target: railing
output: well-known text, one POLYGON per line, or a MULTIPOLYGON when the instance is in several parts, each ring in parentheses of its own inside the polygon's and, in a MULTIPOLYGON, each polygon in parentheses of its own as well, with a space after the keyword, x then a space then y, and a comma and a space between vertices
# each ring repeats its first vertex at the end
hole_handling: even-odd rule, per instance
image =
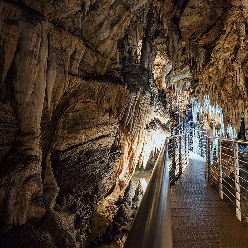
POLYGON ((188 133, 184 133, 186 134, 182 134, 174 135, 168 138, 168 145, 167 145, 169 160, 168 158, 169 169, 170 185, 172 186, 180 177, 183 171, 186 167, 188 163, 189 151, 189 137, 188 133))
POLYGON ((189 150, 195 153, 204 158, 206 158, 207 140, 207 131, 202 131, 198 128, 189 128, 188 133, 189 137, 189 150))
POLYGON ((189 138, 188 145, 188 149, 194 153, 195 153, 202 157, 206 158, 207 135, 207 131, 204 131, 200 130, 200 126, 199 125, 195 125, 192 121, 187 123, 186 122, 182 122, 172 129, 172 135, 175 135, 184 133, 188 134, 188 140, 189 138))
POLYGON ((175 135, 184 133, 186 129, 187 129, 189 125, 184 121, 181 122, 176 126, 172 129, 172 135, 175 135))
POLYGON ((216 137, 208 137, 207 162, 207 176, 208 180, 214 189, 218 191, 221 198, 225 200, 232 209, 235 210, 237 218, 247 224, 248 216, 248 141, 227 139, 216 137))
POLYGON ((218 191, 221 198, 226 201, 233 210, 235 210, 237 218, 247 224, 248 222, 248 141, 235 140, 216 137, 207 137, 206 131, 195 130, 180 134, 171 136, 167 138, 164 149, 159 156, 149 183, 129 234, 125 246, 127 248, 172 248, 172 238, 171 221, 169 197, 170 188, 181 175, 188 162, 188 155, 190 149, 203 157, 207 157, 207 165, 206 170, 208 180, 212 187, 218 191))
POLYGON ((167 138, 164 149, 161 152, 158 158, 149 183, 137 213, 132 227, 129 233, 125 246, 127 248, 172 248, 172 232, 171 223, 170 200, 169 201, 170 193, 170 183, 172 183, 179 178, 184 168, 188 162, 188 138, 186 134, 180 134, 182 135, 177 135, 167 138))

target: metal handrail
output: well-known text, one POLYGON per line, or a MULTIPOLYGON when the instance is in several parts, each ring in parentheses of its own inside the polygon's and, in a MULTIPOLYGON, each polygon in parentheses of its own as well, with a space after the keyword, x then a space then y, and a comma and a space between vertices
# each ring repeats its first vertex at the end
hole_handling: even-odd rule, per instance
POLYGON ((190 122, 183 122, 179 123, 176 127, 173 128, 172 133, 174 135, 178 134, 187 133, 190 138, 189 143, 189 150, 203 157, 207 156, 206 155, 206 143, 207 143, 206 139, 207 135, 207 131, 205 130, 201 130, 199 125, 195 125, 193 121, 188 121, 190 122), (204 142, 203 142, 205 139, 205 145, 204 142), (192 123, 192 127, 191 125, 192 123))
MULTIPOLYGON (((188 160, 189 141, 188 132, 172 136, 166 139, 165 145, 158 158, 149 183, 137 213, 132 227, 129 233, 125 246, 127 248, 172 248, 172 235, 171 220, 169 196, 170 188, 169 184, 178 179, 182 172, 182 168, 188 160)), ((237 140, 217 137, 207 137, 207 134, 205 133, 207 143, 205 149, 207 161, 207 176, 208 180, 213 187, 217 187, 221 198, 234 204, 237 218, 240 220, 244 219, 248 219, 248 169, 242 168, 241 164, 246 162, 248 167, 248 160, 240 159, 240 154, 244 155, 246 152, 248 158, 248 151, 240 150, 239 145, 248 145, 248 141, 237 140), (223 153, 222 150, 227 148, 227 142, 231 148, 227 151, 233 152, 233 156, 224 157, 227 152, 223 153), (230 161, 233 157, 232 163, 233 167, 230 167, 230 161), (247 185, 242 184, 243 180, 247 185), (215 139, 219 143, 213 142, 215 139), (225 141, 225 146, 221 145, 225 141)))
POLYGON ((207 177, 210 184, 218 191, 221 198, 234 207, 237 217, 240 221, 248 219, 248 168, 248 146, 248 141, 216 137, 208 137, 207 152, 207 177), (240 151, 241 145, 247 147, 247 151, 245 150, 240 151), (246 154, 247 161, 243 158, 246 154), (215 173, 218 177, 213 177, 215 173), (222 145, 225 141, 225 146, 222 145), (230 146, 231 150, 230 148, 226 146, 230 146), (229 152, 231 154, 226 154, 229 152))
POLYGON ((233 139, 228 138, 224 138, 217 136, 210 136, 212 137, 208 137, 208 139, 215 139, 229 142, 233 142, 241 144, 245 144, 248 145, 248 140, 233 139))
POLYGON ((176 142, 179 141, 180 143, 175 144, 175 148, 177 155, 182 158, 179 161, 179 173, 182 173, 181 167, 183 166, 182 151, 178 152, 178 149, 187 148, 186 143, 187 142, 185 134, 181 134, 179 135, 171 136, 166 139, 165 145, 158 158, 149 183, 140 205, 133 224, 126 241, 125 246, 127 248, 172 248, 172 230, 171 223, 170 198, 170 180, 169 161, 170 161, 169 146, 171 140, 176 142), (184 140, 185 146, 181 145, 184 140))
POLYGON ((188 132, 188 131, 193 123, 193 121, 185 122, 187 121, 183 121, 181 122, 176 126, 172 129, 172 135, 176 135, 177 133, 182 134, 186 132, 188 132))
POLYGON ((173 128, 172 133, 174 135, 175 135, 177 130, 180 131, 182 132, 180 133, 184 132, 183 128, 184 129, 183 127, 185 123, 184 122, 180 122, 178 125, 173 128))
POLYGON ((179 179, 183 171, 186 167, 188 163, 189 151, 189 140, 188 133, 183 133, 185 134, 181 134, 170 136, 168 139, 169 159, 170 184, 171 186, 179 179))

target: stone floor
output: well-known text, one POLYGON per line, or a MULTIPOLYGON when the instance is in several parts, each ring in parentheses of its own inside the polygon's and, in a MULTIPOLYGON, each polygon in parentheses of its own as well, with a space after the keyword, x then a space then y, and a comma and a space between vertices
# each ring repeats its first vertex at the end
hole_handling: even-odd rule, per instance
POLYGON ((240 221, 235 216, 226 204, 208 184, 205 179, 205 163, 203 159, 192 154, 191 155, 189 165, 184 172, 180 180, 172 187, 171 192, 172 223, 173 241, 173 248, 248 248, 248 233, 240 221))

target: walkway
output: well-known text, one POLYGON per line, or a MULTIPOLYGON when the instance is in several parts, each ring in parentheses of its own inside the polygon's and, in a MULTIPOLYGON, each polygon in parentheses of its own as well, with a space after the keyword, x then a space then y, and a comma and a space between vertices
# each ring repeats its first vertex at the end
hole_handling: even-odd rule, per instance
POLYGON ((218 195, 207 183, 205 180, 205 163, 203 159, 199 157, 192 157, 191 153, 189 165, 182 175, 181 179, 177 181, 171 190, 172 223, 173 233, 173 248, 248 248, 248 231, 245 230, 243 225, 238 220, 226 204, 218 195))

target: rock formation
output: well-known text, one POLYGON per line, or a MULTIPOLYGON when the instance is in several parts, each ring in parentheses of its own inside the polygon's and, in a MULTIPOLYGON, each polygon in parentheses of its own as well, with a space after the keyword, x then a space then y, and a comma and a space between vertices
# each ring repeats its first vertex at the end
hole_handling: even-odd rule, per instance
POLYGON ((246 108, 248 68, 247 59, 247 33, 248 3, 244 0, 172 0, 104 1, 86 0, 58 1, 0 0, 0 7, 0 145, 0 224, 1 230, 0 241, 3 247, 51 247, 84 247, 99 236, 103 235, 109 226, 113 226, 120 210, 120 199, 126 199, 125 189, 128 185, 137 165, 145 165, 152 151, 161 147, 168 132, 170 97, 173 87, 177 97, 183 92, 193 88, 195 95, 201 99, 208 94, 212 103, 217 102, 223 108, 224 122, 238 128, 241 114, 248 115, 246 108), (100 215, 104 222, 99 229, 95 228, 100 215))

